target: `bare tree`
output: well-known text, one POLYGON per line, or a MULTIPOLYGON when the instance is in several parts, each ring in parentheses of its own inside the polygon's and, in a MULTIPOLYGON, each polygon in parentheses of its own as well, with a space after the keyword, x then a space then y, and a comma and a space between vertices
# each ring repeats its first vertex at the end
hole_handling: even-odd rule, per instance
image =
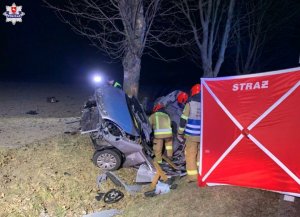
POLYGON ((245 74, 257 71, 262 65, 260 59, 267 43, 266 38, 269 42, 274 36, 274 29, 278 33, 280 28, 297 13, 297 9, 299 5, 284 1, 284 0, 271 1, 259 0, 250 0, 238 2, 238 12, 236 18, 237 18, 233 29, 234 34, 232 46, 231 48, 235 48, 235 65, 237 74, 245 74))
POLYGON ((272 3, 269 1, 260 0, 254 1, 250 0, 246 2, 242 2, 238 3, 239 9, 237 15, 237 21, 233 28, 234 30, 234 38, 233 43, 236 48, 236 54, 235 63, 237 74, 241 74, 248 73, 254 69, 255 64, 261 53, 264 44, 265 44, 267 28, 264 28, 264 22, 266 15, 268 9, 272 3))
POLYGON ((182 13, 185 20, 184 22, 182 17, 177 17, 179 22, 185 23, 185 30, 190 30, 191 40, 189 37, 188 39, 190 43, 189 50, 194 59, 200 59, 204 77, 215 77, 217 76, 224 61, 225 52, 227 47, 230 36, 232 24, 232 19, 236 0, 182 0, 180 1, 174 1, 174 3, 181 13, 182 13))
MULTIPOLYGON (((155 48, 154 43, 162 43, 167 46, 171 37, 167 37, 168 28, 154 28, 154 19, 157 15, 161 4, 161 0, 66 0, 65 4, 57 6, 49 3, 49 0, 43 0, 50 8, 54 9, 61 19, 64 22, 71 26, 75 32, 88 38, 92 44, 105 53, 111 58, 122 62, 124 73, 124 79, 123 88, 127 94, 137 96, 139 88, 139 84, 141 65, 141 59, 145 49, 159 56, 159 54, 155 48)), ((160 15, 167 15, 169 8, 162 12, 160 11, 160 15)))

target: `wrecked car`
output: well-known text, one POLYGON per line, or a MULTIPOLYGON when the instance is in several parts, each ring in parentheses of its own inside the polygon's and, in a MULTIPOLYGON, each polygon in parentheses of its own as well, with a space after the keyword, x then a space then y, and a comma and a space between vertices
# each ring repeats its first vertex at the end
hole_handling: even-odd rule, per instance
POLYGON ((105 85, 96 89, 96 90, 93 96, 86 102, 82 113, 81 122, 81 133, 83 134, 88 133, 95 148, 95 152, 93 156, 93 161, 95 165, 102 169, 111 171, 116 170, 122 166, 125 167, 137 166, 145 163, 149 168, 153 168, 151 162, 151 157, 153 156, 150 137, 152 130, 147 117, 138 101, 135 97, 130 98, 120 89, 105 85))
MULTIPOLYGON (((121 167, 133 167, 138 168, 136 182, 151 182, 155 174, 157 169, 152 160, 154 156, 152 146, 152 129, 147 116, 138 100, 134 97, 129 97, 120 89, 105 85, 98 88, 90 99, 86 102, 82 114, 81 121, 81 134, 89 134, 95 150, 93 157, 94 164, 105 171, 111 171, 116 170, 121 167)), ((161 169, 169 176, 182 176, 186 174, 182 145, 178 145, 178 150, 174 150, 176 156, 177 162, 167 162, 160 165, 161 169)))

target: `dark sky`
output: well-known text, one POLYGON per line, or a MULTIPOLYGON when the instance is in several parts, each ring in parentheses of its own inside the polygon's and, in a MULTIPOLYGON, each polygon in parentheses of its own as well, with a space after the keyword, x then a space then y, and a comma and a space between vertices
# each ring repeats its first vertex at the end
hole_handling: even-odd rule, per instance
MULTIPOLYGON (((1 60, 0 65, 0 81, 27 81, 72 82, 86 82, 89 72, 95 69, 101 70, 118 79, 122 78, 122 68, 120 63, 109 63, 109 59, 103 55, 94 47, 90 46, 88 41, 84 38, 74 33, 69 27, 61 22, 50 9, 43 6, 41 0, 10 1, 3 0, 0 3, 0 56, 1 60), (5 10, 5 5, 10 5, 14 2, 18 5, 22 5, 25 15, 22 23, 18 23, 14 26, 10 23, 5 23, 5 18, 2 14, 5 10)), ((156 82, 158 77, 161 84, 165 85, 169 85, 181 83, 189 85, 197 82, 201 75, 201 70, 197 68, 190 62, 186 60, 182 60, 176 63, 168 63, 152 59, 149 57, 143 57, 142 62, 141 81, 142 85, 156 82)), ((299 66, 300 40, 300 27, 299 23, 300 17, 298 14, 289 24, 285 25, 286 31, 285 33, 280 32, 274 40, 268 44, 270 52, 264 55, 274 55, 274 63, 270 64, 266 70, 273 70, 299 66), (281 54, 282 58, 278 62, 278 54, 281 54)), ((234 74, 230 68, 225 63, 221 74, 225 75, 234 74)), ((278 34, 275 30, 274 34, 278 34)))
POLYGON ((1 47, 0 54, 1 60, 0 73, 0 79, 39 81, 60 81, 77 80, 83 78, 87 72, 98 68, 109 73, 121 70, 116 64, 112 65, 107 63, 108 59, 106 59, 93 47, 89 45, 88 41, 71 31, 69 27, 61 22, 50 9, 43 7, 41 1, 26 0, 20 3, 16 2, 17 5, 21 4, 25 13, 22 23, 18 23, 14 26, 10 23, 5 23, 5 18, 2 14, 5 9, 5 5, 10 5, 11 1, 1 1, 0 6, 1 10, 0 29, 1 47))

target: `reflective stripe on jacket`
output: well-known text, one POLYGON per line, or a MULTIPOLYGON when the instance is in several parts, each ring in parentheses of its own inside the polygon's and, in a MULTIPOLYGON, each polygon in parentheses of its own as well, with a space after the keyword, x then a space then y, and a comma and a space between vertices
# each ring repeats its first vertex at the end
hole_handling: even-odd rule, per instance
POLYGON ((190 104, 190 110, 186 125, 184 131, 186 135, 191 136, 200 136, 201 124, 201 119, 200 106, 201 106, 200 102, 192 101, 188 103, 190 104))
POLYGON ((191 104, 187 103, 184 108, 182 115, 181 115, 178 129, 177 133, 180 135, 182 135, 184 132, 187 122, 189 113, 190 113, 190 105, 191 104))
POLYGON ((120 83, 117 82, 114 82, 113 87, 120 88, 121 90, 122 86, 120 83))

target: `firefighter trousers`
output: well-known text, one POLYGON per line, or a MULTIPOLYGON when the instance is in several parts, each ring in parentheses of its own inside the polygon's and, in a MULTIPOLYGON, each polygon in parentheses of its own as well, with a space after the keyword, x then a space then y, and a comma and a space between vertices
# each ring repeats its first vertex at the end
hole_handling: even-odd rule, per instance
POLYGON ((187 177, 189 181, 197 181, 198 172, 199 150, 199 145, 200 143, 198 142, 186 140, 185 154, 186 162, 187 177))
POLYGON ((167 152, 167 157, 171 158, 173 156, 173 152, 172 137, 168 137, 170 138, 154 138, 153 143, 153 148, 155 156, 155 161, 159 163, 162 163, 162 157, 163 145, 165 145, 165 148, 167 152))

